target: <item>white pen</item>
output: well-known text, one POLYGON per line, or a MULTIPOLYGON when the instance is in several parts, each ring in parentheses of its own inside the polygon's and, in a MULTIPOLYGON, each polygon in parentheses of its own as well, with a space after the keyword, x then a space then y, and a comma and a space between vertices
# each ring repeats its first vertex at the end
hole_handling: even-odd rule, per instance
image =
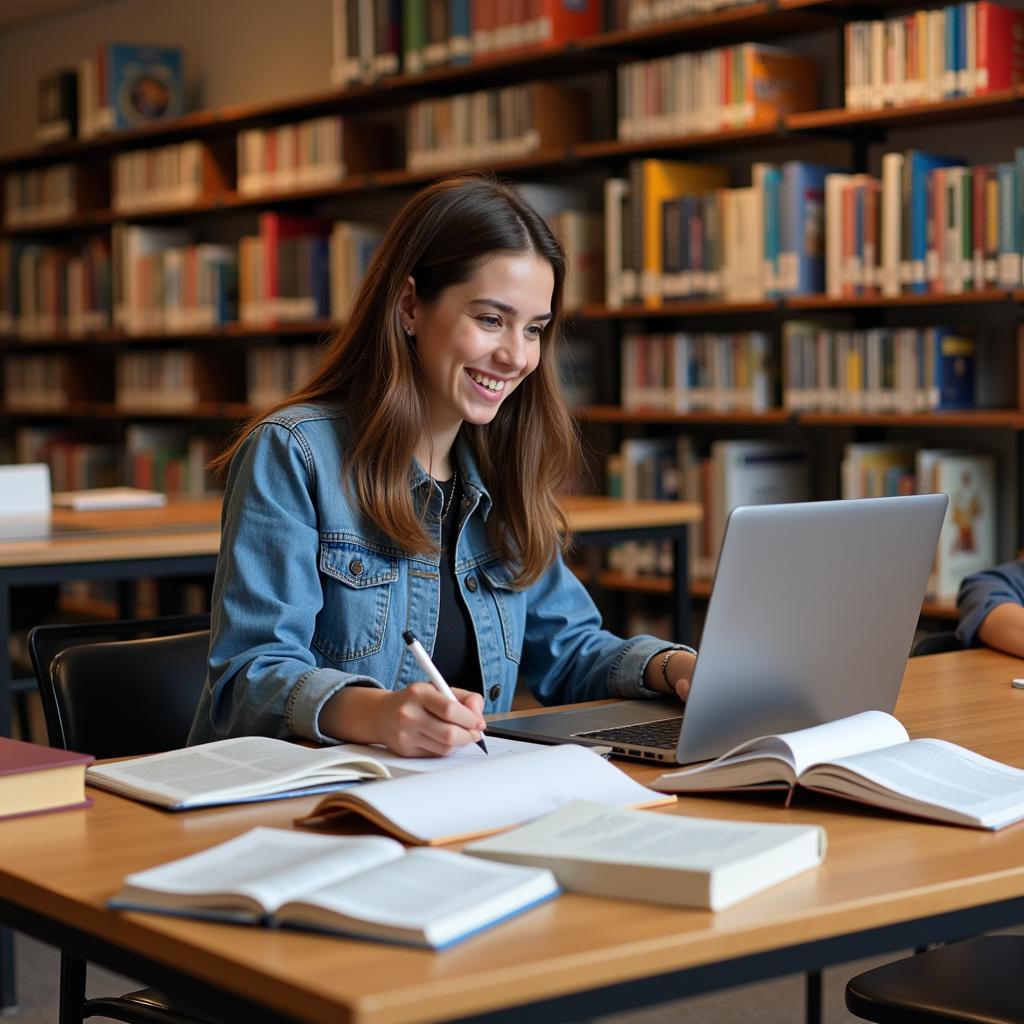
MULTIPOLYGON (((458 701, 450 687, 433 662, 419 641, 411 631, 403 631, 403 639, 418 664, 426 675, 427 679, 439 692, 450 700, 458 701)), ((475 743, 487 754, 487 748, 482 737, 475 743)))

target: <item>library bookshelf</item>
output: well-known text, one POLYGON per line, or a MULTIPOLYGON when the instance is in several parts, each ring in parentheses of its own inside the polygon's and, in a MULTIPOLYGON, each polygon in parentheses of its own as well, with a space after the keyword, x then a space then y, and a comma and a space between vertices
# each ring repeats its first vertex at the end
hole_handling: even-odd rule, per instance
MULTIPOLYGON (((636 29, 615 28, 553 48, 490 56, 464 65, 438 67, 287 99, 202 110, 150 128, 0 155, 0 177, 69 162, 102 180, 74 214, 35 224, 0 227, 0 242, 61 246, 111 234, 118 225, 174 225, 208 232, 233 218, 316 213, 338 202, 391 193, 401 196, 446 172, 408 169, 401 161, 401 120, 418 101, 528 82, 571 83, 594 107, 615 93, 617 68, 631 61, 753 40, 812 36, 841 41, 843 25, 861 14, 842 0, 756 0, 750 3, 636 29), (234 157, 228 158, 222 178, 198 199, 127 214, 116 211, 110 197, 113 161, 119 154, 196 140, 209 149, 229 152, 239 132, 330 115, 369 125, 381 117, 394 134, 390 145, 368 147, 369 156, 336 182, 247 193, 239 188, 234 157)), ((1007 557, 1024 545, 1020 512, 1024 387, 1013 386, 1014 401, 1003 406, 941 413, 738 411, 680 413, 622 409, 618 395, 619 343, 625 330, 638 325, 655 332, 728 329, 735 323, 771 333, 778 347, 780 327, 789 319, 831 317, 860 326, 918 323, 929 314, 1012 330, 1024 305, 1024 288, 988 288, 961 293, 851 296, 802 295, 743 302, 696 300, 617 308, 589 301, 572 314, 576 334, 596 333, 604 391, 576 410, 599 457, 612 451, 619 438, 693 431, 705 442, 716 437, 800 436, 836 455, 835 436, 873 440, 912 431, 969 446, 977 436, 1000 451, 1000 556, 1007 557)), ((633 141, 618 140, 605 111, 589 111, 593 137, 572 141, 553 139, 527 155, 473 162, 449 170, 487 169, 517 180, 555 182, 614 174, 635 158, 654 156, 752 161, 764 151, 800 159, 823 143, 847 146, 849 171, 864 171, 869 145, 884 144, 890 132, 989 121, 1014 128, 1024 110, 1024 85, 982 95, 875 110, 820 109, 789 114, 754 126, 633 141)), ((220 357, 243 361, 253 348, 312 346, 331 333, 335 320, 316 317, 296 321, 238 322, 169 332, 115 329, 0 335, 0 359, 36 354, 65 356, 71 369, 90 363, 94 394, 74 393, 60 408, 4 407, 0 433, 11 444, 21 426, 61 429, 69 435, 117 443, 130 422, 165 423, 222 436, 256 409, 237 380, 229 388, 212 383, 179 410, 115 401, 113 378, 121 352, 182 350, 197 367, 220 357)), ((668 581, 607 571, 598 580, 607 589, 658 596, 667 592, 668 581)), ((985 371, 1021 381, 1016 339, 1006 337, 985 357, 998 363, 985 371)), ((836 497, 834 465, 816 468, 815 497, 836 497)), ((924 615, 941 620, 952 614, 949 600, 926 604, 924 615)), ((838 65, 821 69, 823 79, 842 73, 838 65)), ((705 596, 707 583, 693 582, 694 596, 705 596)), ((886 10, 911 10, 911 4, 893 3, 886 10)))

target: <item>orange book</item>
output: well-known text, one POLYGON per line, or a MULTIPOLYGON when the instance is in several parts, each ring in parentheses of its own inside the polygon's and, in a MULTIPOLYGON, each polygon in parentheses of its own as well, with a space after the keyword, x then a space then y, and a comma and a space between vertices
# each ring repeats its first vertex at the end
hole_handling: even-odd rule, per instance
POLYGON ((786 50, 757 43, 742 44, 742 56, 744 76, 743 116, 742 125, 771 124, 791 113, 816 109, 818 105, 818 74, 816 64, 809 58, 786 50))

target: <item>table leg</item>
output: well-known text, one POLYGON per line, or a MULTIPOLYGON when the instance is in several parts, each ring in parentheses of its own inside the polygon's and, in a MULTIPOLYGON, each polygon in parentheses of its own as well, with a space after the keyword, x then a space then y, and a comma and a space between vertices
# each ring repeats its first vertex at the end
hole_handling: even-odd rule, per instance
MULTIPOLYGON (((3 634, 0 649, 0 737, 9 737, 11 730, 11 689, 12 669, 9 644, 11 627, 10 606, 10 588, 6 581, 0 580, 0 628, 3 634)), ((9 928, 0 926, 0 1012, 10 1012, 16 1008, 15 965, 13 941, 13 933, 9 928)))

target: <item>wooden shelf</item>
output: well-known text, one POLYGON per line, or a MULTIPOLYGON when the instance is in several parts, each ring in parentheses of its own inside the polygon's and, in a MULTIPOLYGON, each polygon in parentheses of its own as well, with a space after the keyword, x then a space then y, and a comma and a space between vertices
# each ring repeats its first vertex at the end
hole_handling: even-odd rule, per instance
POLYGON ((603 305, 587 305, 576 313, 579 318, 591 320, 610 320, 728 316, 770 313, 778 312, 782 307, 779 301, 773 300, 740 303, 709 300, 693 300, 695 301, 667 303, 653 308, 636 305, 613 308, 603 305))
POLYGON ((783 132, 781 122, 731 129, 710 133, 672 136, 661 136, 632 141, 610 140, 582 143, 571 148, 572 155, 583 161, 666 151, 678 152, 683 150, 728 148, 756 143, 794 141, 794 137, 789 133, 783 132))
POLYGON ((924 306, 1002 304, 1022 301, 1014 293, 1004 289, 988 289, 959 293, 912 293, 895 296, 855 296, 836 298, 824 295, 796 296, 784 300, 785 307, 792 310, 825 310, 907 308, 924 306))
POLYGON ((806 112, 788 115, 785 122, 786 128, 794 132, 808 132, 863 127, 894 127, 964 120, 977 118, 1010 116, 1020 113, 1021 100, 1024 93, 1020 86, 1013 89, 1003 90, 985 95, 898 107, 888 107, 878 110, 849 110, 842 108, 806 112))
POLYGON ((618 406, 592 405, 577 408, 574 412, 577 417, 594 423, 647 424, 661 423, 674 424, 712 425, 747 424, 755 425, 784 424, 792 420, 793 414, 787 410, 775 409, 762 412, 717 412, 707 411, 684 413, 661 411, 627 411, 618 406))
POLYGON ((142 344, 166 344, 200 342, 208 343, 231 339, 270 339, 279 337, 320 336, 332 333, 338 325, 334 320, 323 320, 288 322, 271 325, 249 325, 242 323, 232 323, 215 329, 170 333, 132 334, 113 329, 90 333, 80 336, 61 335, 23 338, 12 336, 0 338, 0 349, 10 352, 74 347, 79 346, 142 344))
POLYGON ((909 413, 837 413, 803 412, 796 416, 800 424, 810 427, 845 426, 901 426, 933 428, 938 427, 1024 429, 1024 410, 974 409, 958 411, 909 413))

